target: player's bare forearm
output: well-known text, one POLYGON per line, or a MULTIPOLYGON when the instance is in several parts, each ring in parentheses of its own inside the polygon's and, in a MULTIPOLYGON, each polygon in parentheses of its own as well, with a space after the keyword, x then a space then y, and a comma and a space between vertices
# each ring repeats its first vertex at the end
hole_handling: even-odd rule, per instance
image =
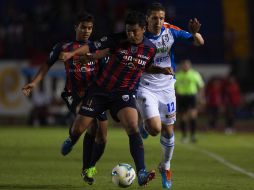
POLYGON ((43 64, 40 68, 36 75, 35 76, 30 83, 26 84, 22 89, 22 91, 24 95, 29 96, 34 87, 44 78, 48 71, 50 67, 48 64, 43 64))
POLYGON ((204 45, 204 40, 201 34, 199 33, 195 33, 194 35, 193 33, 194 44, 195 46, 199 46, 204 45))
POLYGON ((107 48, 105 49, 96 51, 96 53, 87 53, 85 57, 90 61, 92 61, 100 59, 105 57, 109 55, 109 49, 107 48))
POLYGON ((158 74, 173 75, 174 73, 173 68, 171 67, 165 67, 165 68, 153 65, 151 66, 144 71, 151 74, 158 74))
POLYGON ((67 52, 61 52, 59 56, 59 60, 66 61, 75 56, 75 55, 84 56, 91 51, 89 51, 89 47, 88 45, 84 45, 79 48, 73 51, 67 52))

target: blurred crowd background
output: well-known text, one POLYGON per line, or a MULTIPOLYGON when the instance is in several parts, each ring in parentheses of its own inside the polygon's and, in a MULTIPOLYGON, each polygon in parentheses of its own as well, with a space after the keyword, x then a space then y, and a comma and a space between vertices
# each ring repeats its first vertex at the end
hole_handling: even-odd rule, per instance
MULTIPOLYGON (((146 0, 49 0, 0 0, 0 105, 0 124, 23 124, 27 122, 32 125, 38 124, 66 124, 69 120, 67 111, 59 97, 64 84, 64 71, 61 63, 57 64, 29 99, 22 95, 20 89, 35 73, 40 65, 44 64, 51 49, 57 42, 70 41, 74 38, 74 20, 77 13, 86 10, 95 16, 95 25, 92 40, 104 35, 124 30, 124 17, 127 11, 133 9, 144 12, 147 5, 155 1, 146 0)), ((181 59, 191 59, 193 67, 201 73, 209 89, 214 85, 216 89, 212 93, 221 97, 225 85, 225 81, 233 79, 234 84, 239 86, 240 99, 238 103, 236 117, 243 120, 252 120, 254 116, 254 39, 253 35, 254 31, 254 2, 250 0, 166 0, 161 0, 167 11, 167 21, 186 30, 189 19, 197 17, 202 25, 201 32, 205 40, 205 46, 196 48, 180 44, 175 50, 177 64, 181 59)), ((201 111, 204 115, 208 113, 203 107, 201 111)), ((223 104, 219 103, 220 109, 223 113, 223 104)), ((207 98, 212 94, 206 94, 207 98)), ((249 125, 254 124, 249 121, 249 125)))

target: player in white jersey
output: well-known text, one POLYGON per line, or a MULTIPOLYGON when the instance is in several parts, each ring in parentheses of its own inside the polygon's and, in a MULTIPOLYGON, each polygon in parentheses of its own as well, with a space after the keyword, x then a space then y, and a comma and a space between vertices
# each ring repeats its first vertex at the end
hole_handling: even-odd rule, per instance
MULTIPOLYGON (((142 119, 140 126, 140 132, 143 138, 147 138, 148 134, 155 136, 161 133, 160 141, 162 148, 162 160, 159 167, 162 178, 162 184, 163 188, 170 189, 172 185, 171 181, 170 162, 173 153, 174 145, 174 137, 173 126, 176 119, 176 100, 174 86, 176 80, 175 79, 174 75, 167 75, 143 73, 140 80, 140 85, 137 92, 137 103, 142 119)), ((175 70, 174 56, 172 51, 172 47, 176 40, 182 40, 194 42, 195 45, 203 45, 204 41, 202 37, 198 32, 201 25, 197 19, 189 20, 189 29, 190 33, 172 25, 164 22, 165 18, 165 8, 159 3, 154 3, 147 9, 147 32, 144 34, 157 46, 157 52, 154 60, 154 64, 163 67, 170 67, 175 70)))

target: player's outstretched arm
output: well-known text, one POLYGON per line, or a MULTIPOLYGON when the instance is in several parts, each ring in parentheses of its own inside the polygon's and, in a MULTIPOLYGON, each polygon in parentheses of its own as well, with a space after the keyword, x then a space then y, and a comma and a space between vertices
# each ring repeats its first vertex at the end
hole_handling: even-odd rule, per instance
POLYGON ((59 59, 63 61, 67 61, 68 60, 76 55, 84 56, 85 55, 91 51, 89 51, 89 47, 88 45, 85 45, 81 46, 81 47, 74 50, 75 51, 67 52, 61 52, 60 56, 59 54, 59 59))
POLYGON ((199 46, 204 45, 204 40, 201 34, 199 33, 198 33, 200 29, 201 25, 197 18, 193 18, 195 19, 190 19, 189 23, 188 24, 189 30, 192 35, 193 35, 194 41, 194 45, 199 46))
POLYGON ((50 67, 48 64, 43 64, 40 68, 36 75, 35 76, 30 83, 29 83, 25 85, 24 86, 22 89, 23 94, 27 96, 29 96, 34 87, 43 79, 48 72, 50 67))
POLYGON ((87 53, 86 55, 89 60, 97 60, 105 57, 109 55, 109 48, 108 48, 101 50, 97 50, 96 53, 87 53))
POLYGON ((173 75, 174 73, 174 71, 172 67, 165 67, 165 68, 153 65, 151 66, 147 68, 146 68, 145 72, 153 74, 158 74, 173 75))

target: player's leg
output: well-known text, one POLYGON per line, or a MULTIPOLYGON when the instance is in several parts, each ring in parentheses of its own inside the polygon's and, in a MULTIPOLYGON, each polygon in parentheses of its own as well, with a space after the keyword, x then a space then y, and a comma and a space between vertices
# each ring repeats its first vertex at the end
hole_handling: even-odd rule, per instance
POLYGON ((92 117, 83 116, 79 114, 75 117, 75 119, 71 128, 69 132, 69 138, 66 139, 62 145, 61 152, 64 156, 68 154, 72 149, 74 145, 75 145, 79 138, 86 129, 92 125, 93 119, 92 117))
POLYGON ((89 185, 93 184, 94 180, 94 176, 97 172, 95 166, 98 160, 100 159, 104 152, 106 144, 107 138, 107 129, 108 123, 107 118, 105 114, 101 114, 98 119, 97 123, 98 127, 95 134, 96 134, 96 138, 95 138, 91 148, 90 146, 89 149, 90 152, 88 152, 85 148, 83 151, 84 154, 86 154, 90 155, 90 158, 89 163, 85 164, 85 161, 87 160, 83 160, 83 167, 82 176, 85 182, 86 181, 89 185))
POLYGON ((159 107, 162 123, 163 121, 160 141, 162 149, 162 159, 160 164, 159 165, 159 170, 161 174, 162 180, 162 184, 163 188, 165 188, 170 189, 172 185, 171 178, 171 167, 170 163, 173 155, 175 138, 174 135, 174 124, 176 120, 176 100, 175 96, 174 91, 170 91, 166 93, 162 92, 160 94, 160 105, 159 107))
POLYGON ((142 139, 139 133, 138 126, 138 114, 136 109, 131 107, 126 107, 117 112, 117 116, 121 122, 127 133, 129 138, 129 145, 131 154, 135 163, 136 169, 138 176, 138 182, 140 186, 145 185, 151 180, 154 179, 155 175, 155 171, 147 172, 145 167, 144 156, 144 149, 142 139))
POLYGON ((189 110, 189 119, 190 117, 189 125, 190 129, 191 141, 195 143, 197 140, 196 136, 197 122, 198 110, 195 108, 193 108, 189 110))
POLYGON ((161 134, 160 141, 162 149, 162 160, 160 164, 159 165, 159 170, 161 174, 162 178, 162 184, 163 188, 165 188, 170 189, 172 185, 171 178, 171 160, 173 155, 174 147, 174 141, 175 141, 173 128, 174 128, 173 124, 169 125, 163 125, 163 126, 161 134))
POLYGON ((186 97, 184 96, 180 96, 180 94, 177 98, 178 102, 177 106, 178 110, 179 126, 182 135, 181 140, 182 143, 186 143, 188 142, 187 133, 188 116, 186 101, 186 97))
POLYGON ((156 94, 146 89, 141 88, 137 94, 137 103, 141 118, 138 119, 143 122, 139 122, 139 127, 140 133, 143 138, 147 138, 149 134, 153 136, 155 136, 159 134, 161 130, 161 121, 159 112, 158 107, 159 103, 156 94))

